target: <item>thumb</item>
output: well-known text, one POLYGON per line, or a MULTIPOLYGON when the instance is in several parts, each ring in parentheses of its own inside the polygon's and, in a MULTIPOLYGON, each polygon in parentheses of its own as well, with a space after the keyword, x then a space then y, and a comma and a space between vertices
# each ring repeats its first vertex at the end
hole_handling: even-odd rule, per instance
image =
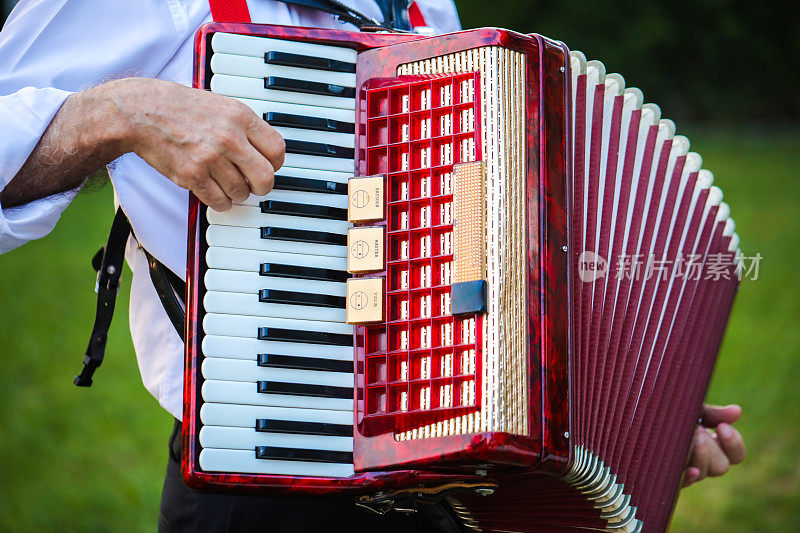
POLYGON ((701 420, 703 425, 710 428, 716 427, 719 423, 726 423, 731 424, 737 421, 741 415, 742 411, 741 407, 735 404, 731 404, 726 406, 720 406, 704 404, 701 413, 701 420))

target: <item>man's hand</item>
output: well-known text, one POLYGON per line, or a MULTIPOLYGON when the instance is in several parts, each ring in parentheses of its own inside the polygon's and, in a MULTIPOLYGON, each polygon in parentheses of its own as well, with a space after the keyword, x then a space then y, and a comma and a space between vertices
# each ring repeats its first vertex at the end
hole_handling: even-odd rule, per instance
POLYGON ((57 113, 23 167, 0 193, 2 207, 13 207, 79 186, 88 175, 125 153, 134 152, 178 185, 191 191, 203 202, 219 212, 230 208, 232 202, 245 200, 249 194, 264 195, 271 190, 275 171, 284 163, 284 140, 276 131, 245 105, 233 99, 166 81, 142 78, 127 78, 109 82, 70 96, 57 113))
POLYGON ((232 202, 242 202, 252 193, 258 195, 265 195, 272 189, 274 171, 280 168, 284 159, 284 142, 280 135, 260 117, 239 101, 209 92, 190 89, 175 83, 149 79, 129 78, 107 84, 110 98, 127 124, 123 149, 134 152, 178 185, 191 191, 204 203, 218 211, 229 209, 232 202))
POLYGON ((742 437, 732 425, 741 415, 741 408, 737 405, 729 405, 724 407, 711 405, 704 405, 701 415, 701 423, 696 430, 693 438, 686 470, 683 479, 683 486, 686 487, 707 477, 714 477, 724 475, 731 466, 742 462, 745 457, 745 449, 742 437))

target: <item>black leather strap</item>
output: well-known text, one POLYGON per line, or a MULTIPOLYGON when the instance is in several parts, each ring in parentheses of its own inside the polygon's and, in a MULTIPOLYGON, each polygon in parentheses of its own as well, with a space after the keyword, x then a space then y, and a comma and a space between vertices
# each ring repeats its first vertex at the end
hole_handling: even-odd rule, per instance
POLYGON ((342 21, 351 23, 363 31, 380 30, 410 31, 412 29, 409 21, 408 10, 411 0, 376 0, 381 9, 384 19, 384 23, 379 22, 336 0, 278 0, 286 4, 315 9, 333 14, 342 21))
POLYGON ((382 11, 385 21, 393 28, 399 30, 408 31, 412 30, 409 17, 408 10, 412 0, 376 0, 382 11))
POLYGON ((185 309, 183 301, 185 292, 185 282, 155 258, 148 252, 142 248, 148 260, 150 276, 157 293, 164 309, 173 326, 180 337, 185 343, 185 309))
POLYGON ((102 363, 104 357, 109 327, 112 319, 124 260, 124 253, 128 238, 131 233, 131 225, 120 207, 116 213, 109 235, 107 243, 94 257, 92 263, 98 273, 97 280, 97 302, 95 319, 89 343, 84 356, 82 372, 73 379, 74 385, 87 387, 92 385, 92 378, 95 371, 102 363))
MULTIPOLYGON (((114 312, 116 299, 119 289, 120 277, 124 263, 124 251, 132 231, 129 221, 122 209, 118 208, 105 246, 96 253, 92 260, 93 267, 98 272, 97 283, 97 304, 94 324, 90 340, 83 361, 83 368, 81 373, 73 379, 74 385, 88 387, 92 385, 94 372, 101 365, 104 358, 108 332, 114 312)), ((148 252, 142 249, 147 258, 151 279, 167 315, 181 339, 185 341, 185 311, 183 303, 185 284, 178 276, 168 269, 148 252)))

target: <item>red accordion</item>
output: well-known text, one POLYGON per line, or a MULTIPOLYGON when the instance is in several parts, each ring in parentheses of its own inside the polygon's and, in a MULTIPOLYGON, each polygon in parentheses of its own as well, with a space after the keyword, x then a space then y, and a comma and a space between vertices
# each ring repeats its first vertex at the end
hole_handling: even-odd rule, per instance
POLYGON ((195 86, 239 99, 278 130, 286 141, 286 158, 271 192, 217 214, 193 198, 190 202, 183 473, 188 486, 199 489, 288 494, 347 493, 378 513, 434 500, 445 501, 466 527, 483 531, 663 530, 668 523, 692 436, 738 284, 739 252, 729 208, 686 140, 637 89, 626 89, 622 77, 545 37, 484 28, 434 37, 212 22, 197 34, 195 86))

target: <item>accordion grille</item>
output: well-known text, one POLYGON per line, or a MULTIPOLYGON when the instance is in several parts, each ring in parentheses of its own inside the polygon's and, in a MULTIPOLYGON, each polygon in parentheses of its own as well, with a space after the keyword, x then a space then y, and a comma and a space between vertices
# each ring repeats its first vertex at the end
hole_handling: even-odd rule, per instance
POLYGON ((522 435, 528 434, 527 361, 526 326, 527 306, 525 281, 527 234, 525 176, 526 163, 525 120, 525 58, 523 54, 495 46, 483 47, 398 66, 397 75, 451 74, 480 71, 479 95, 481 103, 480 121, 482 150, 486 170, 484 198, 486 218, 484 243, 488 304, 483 326, 483 361, 477 363, 481 366, 481 401, 479 411, 397 434, 397 441, 490 431, 499 431, 522 435))

